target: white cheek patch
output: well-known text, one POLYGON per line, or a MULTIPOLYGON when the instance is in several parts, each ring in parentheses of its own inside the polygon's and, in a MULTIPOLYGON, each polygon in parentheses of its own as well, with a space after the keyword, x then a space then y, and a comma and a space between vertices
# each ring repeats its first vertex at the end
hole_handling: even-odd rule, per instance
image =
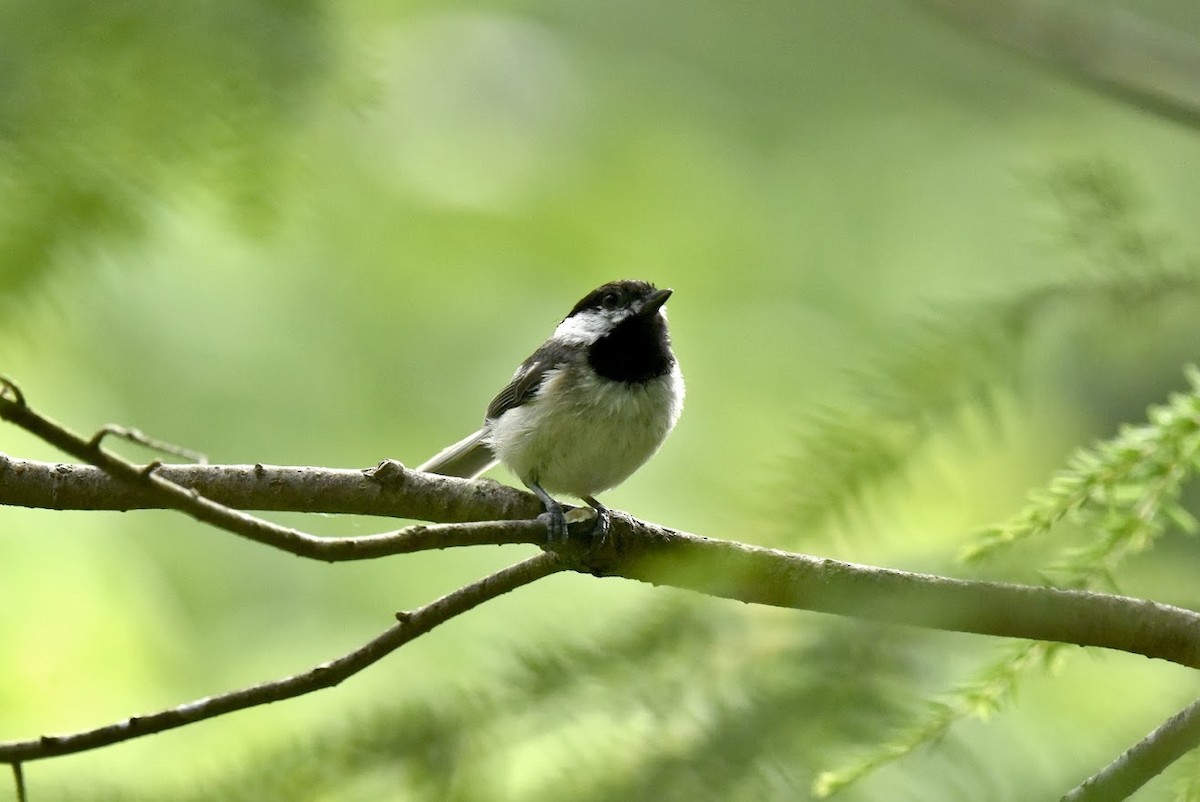
POLYGON ((626 309, 620 310, 589 310, 578 313, 562 321, 554 332, 554 339, 566 344, 579 345, 589 345, 595 342, 603 335, 610 331, 615 324, 629 315, 630 311, 626 309))

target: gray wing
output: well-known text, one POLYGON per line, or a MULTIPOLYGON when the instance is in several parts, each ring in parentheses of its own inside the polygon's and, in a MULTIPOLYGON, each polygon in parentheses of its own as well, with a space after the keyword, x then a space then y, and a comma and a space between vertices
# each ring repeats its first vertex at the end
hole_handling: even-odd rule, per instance
POLYGON ((486 420, 496 419, 505 412, 529 402, 535 397, 547 372, 559 366, 565 359, 564 346, 548 341, 520 365, 509 384, 492 400, 487 409, 486 420))

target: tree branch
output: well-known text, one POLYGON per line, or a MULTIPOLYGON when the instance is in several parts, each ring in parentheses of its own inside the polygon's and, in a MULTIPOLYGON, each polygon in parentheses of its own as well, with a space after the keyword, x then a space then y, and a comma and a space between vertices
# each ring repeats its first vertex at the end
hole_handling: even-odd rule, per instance
POLYGON ((1088 85, 1140 109, 1196 129, 1200 127, 1200 41, 1113 7, 1064 0, 915 0, 919 4, 981 38, 1040 61, 1088 85))
MULTIPOLYGON (((491 481, 474 481, 404 470, 400 462, 386 461, 371 469, 345 469, 263 465, 163 464, 153 472, 172 483, 189 488, 222 505, 241 510, 312 512, 396 517, 447 523, 485 520, 519 520, 537 517, 543 505, 530 493, 491 481)), ((117 511, 171 507, 156 492, 140 483, 119 480, 97 466, 16 459, 0 452, 0 504, 39 509, 117 511)))
MULTIPOLYGON (((136 465, 101 448, 105 435, 127 431, 114 426, 104 427, 89 440, 37 412, 28 405, 22 392, 12 381, 0 376, 0 419, 6 420, 72 455, 89 462, 122 485, 125 491, 139 491, 155 505, 175 509, 197 520, 241 536, 304 557, 326 560, 359 559, 422 549, 493 542, 527 542, 529 529, 513 523, 504 528, 494 524, 490 533, 481 525, 469 530, 435 530, 425 527, 344 541, 344 545, 256 517, 207 497, 194 486, 184 486, 165 475, 166 467, 157 461, 145 466, 136 465), (465 539, 453 543, 455 534, 465 539)), ((409 515, 431 520, 443 517, 459 521, 482 498, 467 491, 476 487, 476 482, 407 471, 400 463, 388 460, 359 476, 359 481, 373 481, 376 494, 403 484, 409 515)), ((23 463, 4 458, 1 488, 33 491, 27 495, 56 497, 69 467, 44 463, 23 463)), ((489 520, 537 515, 528 508, 539 503, 533 496, 493 483, 487 486, 501 510, 477 518, 489 520)), ((278 484, 272 485, 264 465, 226 469, 227 479, 235 480, 235 490, 266 489, 265 498, 278 498, 278 484), (247 471, 253 472, 253 482, 248 482, 247 471)), ((332 475, 312 469, 289 469, 293 472, 322 480, 319 484, 346 484, 346 475, 332 475)), ((174 466, 174 472, 211 468, 206 465, 174 466)), ((135 439, 146 443, 146 437, 138 433, 135 439)))
POLYGON ((1115 802, 1125 799, 1185 754, 1200 745, 1200 700, 1197 700, 1169 719, 1121 755, 1109 765, 1064 796, 1061 802, 1115 802))
MULTIPOLYGON (((204 495, 203 503, 211 492, 221 503, 238 502, 278 511, 388 515, 388 510, 404 509, 413 515, 432 506, 453 520, 460 517, 463 508, 483 507, 487 514, 494 510, 500 518, 516 514, 514 501, 524 502, 521 491, 491 483, 466 504, 425 505, 430 485, 440 485, 439 478, 405 470, 397 463, 383 463, 392 479, 372 480, 371 472, 303 467, 164 465, 155 471, 204 495), (403 483, 402 493, 393 489, 403 483)), ((536 520, 490 520, 453 524, 416 525, 378 534, 340 538, 320 537, 239 513, 238 526, 230 531, 299 556, 330 562, 371 559, 396 554, 473 545, 541 544, 545 541, 546 525, 536 520)), ((112 478, 96 467, 16 460, 0 454, 0 504, 50 509, 117 510, 169 508, 155 493, 112 478)), ((480 483, 447 479, 463 487, 447 495, 467 499, 480 483)))
POLYGON ((0 761, 13 764, 85 751, 168 730, 235 711, 295 697, 339 684, 421 635, 480 604, 563 569, 555 555, 543 553, 509 567, 453 592, 413 612, 397 614, 397 623, 360 648, 299 674, 195 701, 162 711, 74 734, 49 736, 23 741, 0 742, 0 761))
MULTIPOLYGON (((568 569, 609 576, 619 576, 744 601, 927 627, 1112 648, 1200 668, 1200 614, 1174 607, 1107 594, 949 578, 846 563, 678 532, 617 513, 613 515, 607 548, 591 550, 577 540, 555 549, 568 569)), ((205 483, 208 490, 221 497, 223 476, 252 486, 276 476, 288 476, 291 492, 263 489, 273 509, 293 509, 286 500, 297 499, 294 508, 310 512, 371 511, 372 500, 387 496, 390 507, 407 507, 406 493, 425 493, 422 475, 390 464, 394 479, 386 479, 382 490, 375 481, 351 478, 352 472, 304 468, 255 469, 243 466, 165 466, 160 470, 205 483), (316 503, 322 492, 305 490, 308 480, 320 486, 329 475, 346 484, 330 510, 316 503)), ((408 527, 397 532, 342 539, 306 536, 294 553, 326 560, 362 559, 429 548, 490 543, 543 543, 545 528, 538 520, 408 527)), ((74 475, 93 486, 120 491, 121 482, 107 483, 88 470, 9 460, 9 472, 0 473, 0 489, 10 494, 9 484, 31 473, 60 472, 58 501, 79 500, 87 495, 68 488, 74 475)), ((510 506, 488 507, 498 496, 493 482, 456 482, 455 492, 479 492, 468 505, 485 516, 504 514, 510 506)), ((127 509, 137 500, 131 492, 119 506, 127 509)), ((296 541, 274 545, 292 550, 296 541)))
POLYGON ((570 567, 584 567, 598 575, 615 575, 659 585, 667 585, 746 602, 828 613, 920 627, 1103 647, 1161 659, 1200 669, 1200 613, 1151 601, 1102 593, 952 578, 866 566, 697 536, 614 515, 612 530, 614 556, 586 554, 570 567))

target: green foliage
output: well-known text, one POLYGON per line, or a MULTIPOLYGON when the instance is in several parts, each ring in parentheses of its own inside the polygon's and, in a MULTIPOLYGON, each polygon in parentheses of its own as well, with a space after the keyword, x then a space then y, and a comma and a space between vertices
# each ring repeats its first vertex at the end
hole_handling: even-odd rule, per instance
POLYGON ((936 744, 946 738, 953 726, 966 718, 988 719, 1014 698, 1023 673, 1030 668, 1048 664, 1061 648, 1061 644, 1038 642, 1017 643, 1006 650, 992 663, 939 700, 928 702, 924 719, 916 725, 902 732, 891 740, 869 752, 865 757, 845 768, 835 771, 823 771, 812 785, 813 794, 820 799, 842 791, 888 763, 905 757, 920 748, 936 744))
POLYGON ((1169 237, 1154 232, 1144 221, 1144 211, 1125 172, 1100 160, 1061 164, 1045 181, 1053 211, 1055 238, 1069 258, 1082 260, 1074 275, 1050 276, 997 299, 945 305, 907 337, 902 336, 873 369, 855 372, 854 397, 830 404, 802 420, 796 450, 785 470, 786 484, 779 489, 789 527, 797 531, 818 529, 861 510, 861 503, 881 484, 904 477, 906 467, 930 436, 958 424, 965 409, 991 411, 998 393, 1019 388, 1029 380, 1029 350, 1048 334, 1100 337, 1114 319, 1135 330, 1155 320, 1167 307, 1200 299, 1200 273, 1191 261, 1172 254, 1169 237))
POLYGON ((1193 367, 1187 370, 1190 392, 1174 394, 1167 404, 1150 408, 1148 424, 1123 427, 1118 436, 1072 455, 1066 469, 1055 475, 1044 489, 1030 495, 1029 503, 1015 519, 986 529, 977 541, 966 548, 962 557, 968 561, 979 561, 1031 537, 1045 534, 1063 520, 1093 534, 1091 544, 1072 550, 1047 568, 1047 580, 1061 587, 1090 588, 1102 579, 1115 588, 1114 570, 1125 557, 1146 550, 1171 527, 1191 535, 1198 529, 1196 520, 1180 501, 1184 488, 1200 461, 1200 371, 1193 367))
MULTIPOLYGON (((984 560, 1029 538, 1048 534, 1059 523, 1069 523, 1088 535, 1085 545, 1067 548, 1042 571, 1048 583, 1061 587, 1091 590, 1101 584, 1116 590, 1118 568, 1130 557, 1146 550, 1172 529, 1189 534, 1196 532, 1196 519, 1180 502, 1185 486, 1200 466, 1200 370, 1188 369, 1190 392, 1174 394, 1167 405, 1151 408, 1147 425, 1124 427, 1119 436, 1073 455, 1066 469, 1055 475, 1046 487, 1030 495, 1029 504, 1010 521, 990 528, 964 552, 964 560, 984 560)), ((1063 654, 1060 644, 1030 642, 1012 645, 945 698, 931 703, 923 720, 848 768, 822 774, 813 789, 818 796, 829 796, 885 764, 942 739, 955 723, 969 717, 987 719, 1012 699, 1023 674, 1031 668, 1051 664, 1063 654)))
POLYGON ((1049 180, 1038 180, 1034 186, 1047 194, 1055 221, 1052 240, 1058 244, 1064 254, 1076 261, 1082 273, 1103 276, 1126 276, 1149 288, 1169 277, 1179 267, 1172 267, 1171 255, 1175 240, 1168 232, 1148 227, 1145 221, 1146 205, 1133 186, 1133 179, 1127 173, 1101 161, 1083 160, 1061 164, 1049 176, 1049 180))
POLYGON ((69 252, 143 233, 155 210, 154 198, 172 197, 199 178, 249 226, 274 213, 275 171, 285 167, 286 127, 297 121, 313 83, 321 77, 331 56, 317 5, 303 0, 244 3, 233 0, 183 4, 150 0, 91 3, 80 0, 16 1, 0 7, 0 181, 5 201, 0 207, 0 299, 31 286, 69 252))
MULTIPOLYGON (((1166 404, 1149 408, 1147 424, 1123 426, 1116 437, 1075 453, 1045 487, 1030 494, 1027 505, 1010 520, 987 528, 961 554, 966 563, 978 563, 1065 523, 1085 534, 1083 545, 1065 547, 1040 570, 1046 583, 1065 588, 1118 590, 1118 570, 1129 557, 1146 551, 1171 530, 1194 535, 1198 522, 1182 501, 1185 488, 1200 465, 1200 369, 1187 368, 1188 392, 1174 393, 1166 404)), ((992 356, 1023 340, 1032 317, 1029 313, 1043 303, 1101 305, 1095 310, 1149 312, 1181 291, 1196 292, 1196 272, 1174 264, 1164 256, 1166 237, 1151 236, 1133 217, 1136 211, 1127 183, 1111 170, 1089 165, 1068 165, 1053 176, 1051 185, 1064 213, 1066 242, 1096 268, 1083 283, 1066 282, 1037 290, 1001 307, 1002 315, 981 316, 984 331, 999 332, 998 320, 1020 321, 995 340, 1007 347, 980 349, 979 360, 997 365, 992 356)), ((1033 667, 1056 665, 1063 652, 1059 644, 1030 642, 1008 647, 945 697, 930 702, 923 720, 843 769, 821 773, 812 789, 819 798, 834 794, 890 762, 943 739, 955 723, 967 718, 987 719, 1012 700, 1024 674, 1033 667)), ((967 369, 935 374, 931 386, 901 392, 885 409, 903 411, 925 391, 935 393, 932 404, 958 399, 944 388, 970 384, 977 372, 967 369)), ((979 380, 978 389, 994 386, 979 380)))

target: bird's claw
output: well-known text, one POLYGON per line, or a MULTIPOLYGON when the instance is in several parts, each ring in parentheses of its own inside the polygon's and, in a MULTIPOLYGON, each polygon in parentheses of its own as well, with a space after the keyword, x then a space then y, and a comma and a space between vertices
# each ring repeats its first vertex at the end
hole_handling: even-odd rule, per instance
POLYGON ((607 540, 610 528, 610 515, 606 508, 576 508, 565 514, 562 508, 557 506, 549 509, 538 518, 546 521, 548 529, 548 540, 551 545, 558 545, 566 542, 569 536, 569 526, 590 517, 592 521, 589 533, 594 545, 603 545, 607 540))
POLYGON ((551 545, 557 545, 565 543, 568 537, 568 526, 564 512, 561 506, 555 505, 547 509, 539 518, 547 517, 548 533, 548 540, 551 545))
POLYGON ((607 541, 610 528, 610 518, 609 511, 603 507, 595 508, 596 516, 590 533, 593 539, 593 544, 597 546, 603 546, 607 541))

